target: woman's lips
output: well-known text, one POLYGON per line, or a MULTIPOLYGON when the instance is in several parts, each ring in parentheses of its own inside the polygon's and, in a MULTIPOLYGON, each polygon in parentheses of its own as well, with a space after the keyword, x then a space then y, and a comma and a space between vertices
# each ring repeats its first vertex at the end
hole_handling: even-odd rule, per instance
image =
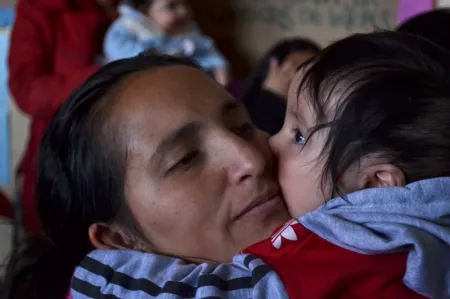
POLYGON ((253 206, 238 216, 235 220, 250 220, 263 219, 271 215, 283 207, 283 201, 281 196, 282 195, 278 193, 267 200, 253 206))

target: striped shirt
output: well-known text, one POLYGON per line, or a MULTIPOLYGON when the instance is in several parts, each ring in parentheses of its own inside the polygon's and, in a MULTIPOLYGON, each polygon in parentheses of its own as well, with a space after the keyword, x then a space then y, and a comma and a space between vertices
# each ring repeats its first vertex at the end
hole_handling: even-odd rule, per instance
POLYGON ((242 254, 235 256, 232 263, 216 265, 206 264, 196 265, 184 263, 181 259, 129 250, 124 251, 112 250, 95 250, 87 256, 76 270, 73 278, 71 294, 73 299, 100 298, 114 299, 119 298, 253 298, 288 298, 285 288, 279 277, 270 267, 254 256, 242 254))

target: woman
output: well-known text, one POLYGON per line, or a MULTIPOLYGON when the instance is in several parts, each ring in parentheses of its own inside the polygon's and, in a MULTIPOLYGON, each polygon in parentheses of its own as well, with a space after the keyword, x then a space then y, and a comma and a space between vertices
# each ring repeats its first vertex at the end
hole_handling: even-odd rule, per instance
POLYGON ((20 0, 17 6, 16 19, 11 38, 11 43, 9 55, 9 86, 14 99, 21 110, 31 117, 30 135, 27 148, 18 170, 19 175, 23 177, 22 197, 25 225, 26 231, 33 231, 39 229, 40 225, 35 210, 35 195, 34 190, 36 182, 37 152, 40 141, 53 115, 74 88, 81 84, 85 79, 99 68, 96 62, 102 49, 102 43, 103 37, 114 15, 114 0, 20 0))
POLYGON ((39 161, 39 179, 37 191, 37 203, 45 234, 34 238, 20 250, 9 266, 7 288, 11 298, 64 298, 68 291, 74 269, 92 249, 132 249, 169 256, 176 256, 190 262, 229 262, 235 254, 251 244, 268 237, 274 229, 289 219, 275 176, 273 158, 268 147, 267 136, 253 127, 243 106, 233 99, 211 78, 188 63, 173 58, 160 56, 134 58, 127 63, 119 62, 110 65, 73 94, 57 113, 42 142, 39 161))
POLYGON ((319 52, 320 47, 310 40, 298 38, 283 40, 274 45, 261 60, 250 77, 242 98, 249 112, 251 118, 257 127, 273 135, 279 131, 283 125, 286 108, 286 103, 288 88, 293 78, 298 66, 319 52))

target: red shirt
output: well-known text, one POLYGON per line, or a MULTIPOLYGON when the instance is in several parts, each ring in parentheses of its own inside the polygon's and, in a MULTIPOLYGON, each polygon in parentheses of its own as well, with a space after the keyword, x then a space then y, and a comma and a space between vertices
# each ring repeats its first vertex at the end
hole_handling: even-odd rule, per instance
POLYGON ((278 273, 286 288, 290 298, 309 299, 332 299, 375 298, 379 299, 426 298, 405 287, 402 279, 406 270, 406 254, 363 255, 339 247, 321 238, 304 227, 295 220, 290 220, 270 238, 248 247, 244 252, 258 256, 278 273))

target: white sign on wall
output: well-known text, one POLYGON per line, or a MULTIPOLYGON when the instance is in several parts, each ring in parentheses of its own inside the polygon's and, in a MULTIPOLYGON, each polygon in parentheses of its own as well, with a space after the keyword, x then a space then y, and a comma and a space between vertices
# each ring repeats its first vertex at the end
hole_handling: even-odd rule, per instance
POLYGON ((202 1, 205 7, 201 10, 208 13, 210 20, 206 25, 219 38, 233 37, 233 41, 250 57, 260 57, 270 46, 283 37, 299 36, 308 37, 323 45, 327 44, 356 32, 369 32, 376 28, 391 29, 395 27, 397 18, 398 0, 230 0, 215 1, 202 1))
POLYGON ((437 7, 441 7, 445 8, 446 7, 450 7, 450 0, 436 0, 436 5, 437 7))

